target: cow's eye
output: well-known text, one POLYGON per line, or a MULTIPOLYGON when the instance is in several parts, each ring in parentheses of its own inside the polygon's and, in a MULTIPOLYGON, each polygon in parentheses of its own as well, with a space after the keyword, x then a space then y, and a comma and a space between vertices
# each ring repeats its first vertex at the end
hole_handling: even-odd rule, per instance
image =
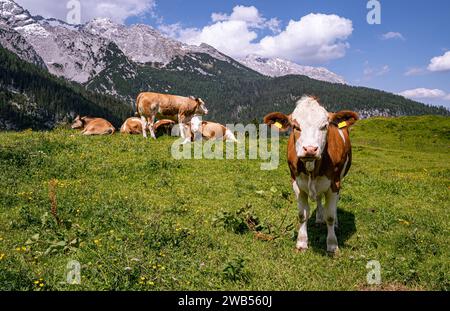
POLYGON ((327 125, 326 124, 319 129, 322 131, 323 131, 327 129, 327 125))

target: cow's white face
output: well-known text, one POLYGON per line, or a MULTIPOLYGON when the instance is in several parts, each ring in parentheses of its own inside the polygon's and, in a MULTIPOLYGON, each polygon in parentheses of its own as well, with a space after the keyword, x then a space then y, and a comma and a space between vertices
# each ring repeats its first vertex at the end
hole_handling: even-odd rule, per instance
POLYGON ((77 116, 71 126, 72 129, 80 129, 84 127, 84 124, 81 118, 79 117, 81 116, 77 116))
POLYGON ((292 121, 298 126, 294 127, 296 141, 295 144, 297 156, 303 161, 313 161, 321 158, 321 156, 325 148, 327 137, 327 131, 329 122, 328 117, 328 113, 313 97, 304 97, 297 102, 297 106, 291 116, 292 121))
POLYGON ((196 98, 196 100, 198 104, 196 109, 195 114, 203 115, 207 115, 208 113, 208 109, 207 109, 204 101, 200 98, 196 98))
POLYGON ((202 124, 202 117, 197 115, 195 115, 191 120, 190 122, 191 126, 191 131, 194 133, 196 133, 200 131, 200 128, 202 124))

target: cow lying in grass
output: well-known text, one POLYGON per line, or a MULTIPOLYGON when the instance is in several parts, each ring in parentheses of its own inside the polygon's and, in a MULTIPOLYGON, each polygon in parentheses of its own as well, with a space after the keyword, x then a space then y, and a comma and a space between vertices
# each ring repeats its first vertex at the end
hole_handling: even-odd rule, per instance
POLYGON ((206 121, 202 121, 201 117, 197 116, 194 116, 189 124, 190 130, 194 137, 198 134, 207 139, 221 139, 234 142, 238 142, 237 141, 233 133, 227 128, 221 124, 213 122, 206 121))
MULTIPOLYGON (((185 129, 187 124, 195 114, 206 115, 208 112, 202 99, 191 97, 184 97, 172 95, 149 92, 139 93, 136 104, 137 115, 139 115, 141 119, 143 131, 143 135, 146 139, 147 135, 146 130, 148 125, 152 138, 156 139, 155 133, 153 127, 156 117, 160 119, 176 119, 179 123, 181 129, 185 129)), ((180 130, 181 135, 185 143, 189 141, 184 130, 180 130)))
POLYGON ((123 124, 120 129, 120 132, 124 134, 142 134, 142 123, 140 119, 141 118, 131 117, 133 118, 128 118, 123 124))
POLYGON ((310 214, 308 201, 308 197, 312 200, 317 202, 316 223, 326 222, 328 230, 327 239, 327 252, 334 253, 338 251, 338 242, 335 233, 335 225, 337 221, 337 204, 342 180, 349 170, 352 159, 351 146, 349 136, 349 127, 358 120, 358 115, 351 111, 342 111, 335 113, 329 113, 312 97, 305 96, 297 102, 295 110, 289 115, 277 112, 268 114, 264 119, 265 124, 274 126, 282 131, 292 130, 288 143, 288 163, 291 175, 292 184, 298 203, 300 226, 296 246, 298 250, 308 249, 307 222, 310 214), (323 208, 321 200, 325 195, 325 205, 323 208))
POLYGON ((81 134, 86 135, 110 135, 114 134, 115 130, 114 126, 111 123, 104 119, 100 118, 83 117, 77 116, 71 126, 72 129, 80 129, 82 130, 81 134))

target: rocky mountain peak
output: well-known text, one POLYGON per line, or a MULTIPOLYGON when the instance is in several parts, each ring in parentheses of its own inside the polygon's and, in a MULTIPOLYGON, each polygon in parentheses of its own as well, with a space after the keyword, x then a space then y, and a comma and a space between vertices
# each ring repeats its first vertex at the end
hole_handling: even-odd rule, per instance
POLYGON ((239 61, 244 65, 258 72, 267 76, 276 77, 293 74, 296 75, 304 75, 314 79, 335 83, 346 84, 345 80, 340 76, 323 67, 303 66, 287 60, 279 58, 273 58, 263 57, 259 55, 252 54, 239 61))

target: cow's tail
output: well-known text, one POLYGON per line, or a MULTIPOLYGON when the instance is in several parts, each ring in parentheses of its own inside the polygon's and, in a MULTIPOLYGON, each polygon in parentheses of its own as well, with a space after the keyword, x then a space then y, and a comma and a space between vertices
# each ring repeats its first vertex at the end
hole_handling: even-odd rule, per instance
POLYGON ((136 101, 136 105, 135 109, 136 109, 135 115, 136 117, 140 117, 139 109, 139 105, 141 97, 142 97, 142 93, 140 93, 137 98, 136 101))

